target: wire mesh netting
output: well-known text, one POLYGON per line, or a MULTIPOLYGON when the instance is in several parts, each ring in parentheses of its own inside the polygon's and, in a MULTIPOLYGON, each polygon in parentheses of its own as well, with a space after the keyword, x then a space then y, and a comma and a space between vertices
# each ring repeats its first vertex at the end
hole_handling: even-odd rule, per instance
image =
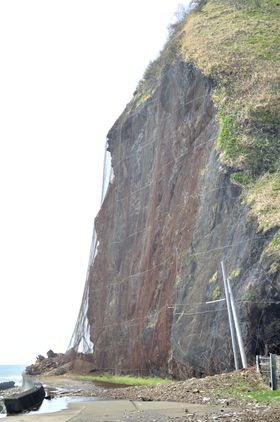
MULTIPOLYGON (((90 339, 90 327, 87 315, 88 309, 88 305, 89 289, 91 269, 92 269, 97 252, 98 244, 95 228, 93 228, 92 238, 91 242, 85 285, 79 311, 74 330, 69 343, 67 350, 73 350, 77 352, 90 353, 93 351, 93 345, 90 339)), ((108 142, 106 139, 106 145, 104 157, 103 174, 101 197, 101 206, 106 195, 108 187, 114 176, 111 164, 111 154, 107 151, 108 142)))

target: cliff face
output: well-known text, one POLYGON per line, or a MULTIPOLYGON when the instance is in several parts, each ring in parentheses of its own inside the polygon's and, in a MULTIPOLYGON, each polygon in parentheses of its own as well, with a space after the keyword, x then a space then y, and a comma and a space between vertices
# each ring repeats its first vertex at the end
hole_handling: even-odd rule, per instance
POLYGON ((224 297, 222 276, 220 264, 223 259, 234 293, 239 304, 242 332, 249 361, 253 362, 255 353, 264 353, 265 345, 273 352, 280 353, 279 326, 279 269, 273 257, 264 252, 277 230, 277 224, 265 232, 258 230, 258 224, 244 201, 242 187, 231 182, 232 167, 222 164, 216 148, 219 126, 215 107, 212 100, 213 83, 196 66, 178 58, 161 70, 161 76, 154 84, 146 99, 134 98, 108 134, 108 149, 111 154, 114 177, 95 223, 99 245, 97 255, 90 273, 88 317, 91 329, 91 339, 94 345, 94 361, 97 368, 127 372, 169 374, 181 377, 190 374, 199 375, 232 368, 233 364, 227 314, 224 302, 206 303, 224 297))
MULTIPOLYGON (((180 61, 166 68, 161 81, 152 98, 135 110, 124 112, 109 133, 109 147, 115 176, 96 221, 96 227, 99 246, 92 273, 89 303, 89 317, 96 365, 100 368, 166 373, 171 372, 180 375, 191 368, 203 372, 222 369, 231 365, 228 321, 224 304, 205 305, 205 301, 220 297, 222 289, 220 262, 224 260, 228 272, 239 276, 239 280, 234 289, 238 299, 250 287, 257 293, 257 287, 270 288, 265 281, 266 266, 259 257, 271 236, 257 235, 255 221, 248 222, 248 210, 240 203, 240 188, 229 182, 230 170, 222 167, 218 160, 214 145, 218 130, 214 107, 211 97, 211 83, 192 65, 180 61)), ((252 308, 244 303, 242 309, 242 323, 248 350, 253 349, 256 333, 263 327, 254 327, 256 314, 251 318, 252 308)), ((258 312, 265 312, 265 308, 256 306, 258 312)), ((266 299, 272 297, 268 290, 266 299)))

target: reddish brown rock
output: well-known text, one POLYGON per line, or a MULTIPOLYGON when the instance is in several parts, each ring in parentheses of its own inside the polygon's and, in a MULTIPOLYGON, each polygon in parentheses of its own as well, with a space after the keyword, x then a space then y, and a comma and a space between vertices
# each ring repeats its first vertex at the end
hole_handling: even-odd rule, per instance
MULTIPOLYGON (((190 64, 179 61, 162 69, 161 79, 155 84, 153 94, 142 102, 136 95, 108 134, 108 148, 111 154, 114 177, 95 222, 99 246, 90 277, 88 316, 94 348, 94 366, 99 369, 144 374, 171 374, 180 378, 190 374, 201 375, 215 371, 221 372, 233 367, 227 316, 223 302, 212 305, 205 302, 224 296, 220 262, 224 260, 228 273, 238 274, 232 286, 237 299, 241 299, 250 285, 254 290, 255 302, 264 298, 280 299, 277 287, 279 272, 270 277, 270 283, 266 282, 269 259, 262 254, 273 232, 264 236, 257 232, 256 222, 248 217, 248 208, 242 204, 240 188, 230 182, 231 169, 221 165, 215 148, 218 132, 216 111, 212 101, 212 82, 190 64)), ((277 311, 264 304, 260 305, 252 301, 240 303, 241 325, 249 358, 252 363, 257 349, 274 342, 272 326, 277 322, 277 311)))

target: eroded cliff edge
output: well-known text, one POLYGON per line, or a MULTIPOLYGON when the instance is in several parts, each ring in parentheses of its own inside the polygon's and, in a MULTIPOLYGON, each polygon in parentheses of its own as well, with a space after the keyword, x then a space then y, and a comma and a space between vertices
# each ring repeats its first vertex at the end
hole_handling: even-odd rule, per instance
POLYGON ((216 110, 212 98, 214 84, 212 79, 203 75, 202 71, 187 60, 179 57, 162 68, 160 78, 153 82, 147 98, 135 96, 108 134, 108 149, 111 155, 114 177, 95 223, 99 247, 90 275, 88 316, 94 348, 94 361, 97 368, 124 372, 170 374, 180 378, 192 374, 199 375, 231 369, 233 365, 227 316, 224 302, 210 304, 206 302, 224 297, 220 261, 224 261, 240 309, 241 327, 249 360, 252 364, 255 353, 264 353, 265 348, 280 354, 279 323, 279 269, 273 256, 265 253, 278 228, 280 221, 265 231, 259 231, 257 219, 251 216, 249 205, 243 201, 242 188, 230 178, 234 169, 220 160, 217 150, 217 138, 220 130, 216 110))

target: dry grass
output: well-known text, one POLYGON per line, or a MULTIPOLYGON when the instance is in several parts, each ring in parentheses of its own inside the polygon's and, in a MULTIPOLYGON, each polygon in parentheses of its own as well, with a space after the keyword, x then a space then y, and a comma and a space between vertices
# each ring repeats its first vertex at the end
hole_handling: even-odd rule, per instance
MULTIPOLYGON (((280 56, 280 1, 274 0, 203 0, 198 8, 189 14, 184 21, 180 22, 171 38, 167 42, 159 58, 149 65, 144 76, 135 93, 131 108, 137 107, 150 98, 155 90, 165 64, 171 64, 180 57, 184 57, 186 61, 191 61, 213 80, 214 85, 213 98, 217 107, 220 130, 217 146, 221 161, 230 166, 236 171, 232 176, 232 181, 246 188, 244 194, 252 209, 252 214, 258 218, 259 228, 265 231, 280 224, 279 205, 280 190, 275 188, 274 184, 280 173, 280 68, 279 64, 280 56)), ((267 250, 280 256, 280 251, 273 247, 267 250)))
POLYGON ((201 12, 193 13, 187 20, 183 29, 185 33, 183 46, 187 60, 192 60, 203 70, 205 74, 213 78, 217 83, 218 87, 215 99, 219 108, 224 108, 227 112, 236 113, 240 123, 249 118, 253 111, 263 109, 279 114, 279 83, 280 71, 279 67, 280 51, 278 47, 280 43, 279 20, 279 11, 261 11, 249 12, 245 9, 235 9, 228 0, 209 0, 201 12))
POLYGON ((258 179, 249 191, 247 198, 248 202, 252 205, 252 213, 258 217, 259 229, 262 230, 268 230, 275 226, 274 222, 280 222, 280 173, 274 173, 270 174, 266 173, 258 179), (273 222, 271 216, 273 216, 273 222))
MULTIPOLYGON (((208 0, 200 11, 192 13, 187 19, 182 29, 184 36, 181 51, 187 61, 193 61, 204 73, 215 81, 216 86, 213 97, 218 110, 218 116, 220 123, 220 133, 217 146, 220 156, 220 160, 236 169, 233 181, 246 187, 246 199, 252 209, 252 215, 257 216, 260 229, 267 230, 280 224, 280 189, 274 187, 279 185, 280 155, 280 136, 279 132, 280 110, 280 65, 280 33, 279 29, 280 19, 280 3, 273 0, 252 1, 208 0)), ((267 248, 273 253, 278 248, 267 248)))

